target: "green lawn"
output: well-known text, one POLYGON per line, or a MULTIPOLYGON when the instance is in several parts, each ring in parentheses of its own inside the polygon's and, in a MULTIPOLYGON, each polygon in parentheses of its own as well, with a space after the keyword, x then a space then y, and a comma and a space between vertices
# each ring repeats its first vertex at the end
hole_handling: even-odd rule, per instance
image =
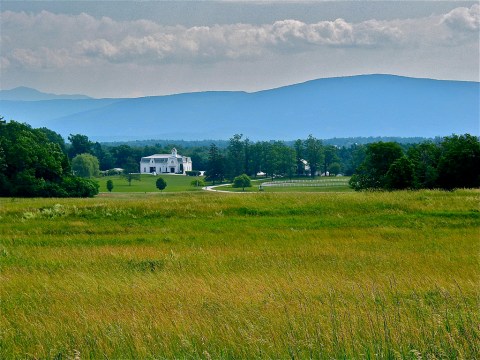
POLYGON ((127 180, 119 176, 109 176, 98 178, 96 179, 100 185, 99 192, 107 192, 106 182, 111 179, 114 185, 113 192, 160 192, 156 187, 156 180, 160 177, 164 178, 168 186, 162 191, 165 192, 198 191, 202 189, 195 187, 190 184, 196 178, 189 176, 164 174, 156 176, 150 175, 140 175, 140 181, 132 180, 130 186, 127 180))
POLYGON ((453 191, 314 193, 270 193, 230 194, 206 192, 156 193, 103 193, 94 199, 0 199, 0 359, 288 359, 480 359, 479 266, 480 191, 475 190, 453 191))

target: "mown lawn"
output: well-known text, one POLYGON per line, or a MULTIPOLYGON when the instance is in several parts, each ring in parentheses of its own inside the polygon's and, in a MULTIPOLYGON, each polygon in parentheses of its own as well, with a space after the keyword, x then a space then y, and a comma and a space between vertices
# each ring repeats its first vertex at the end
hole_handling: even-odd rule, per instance
POLYGON ((0 359, 37 358, 194 358, 271 359, 304 358, 474 359, 480 357, 479 300, 479 190, 460 190, 453 192, 440 191, 351 193, 274 193, 228 194, 204 192, 151 194, 105 194, 93 199, 0 199, 0 359))
POLYGON ((126 179, 119 176, 109 176, 98 178, 96 179, 100 185, 99 192, 108 192, 106 185, 107 180, 112 180, 114 186, 112 192, 160 192, 156 187, 156 180, 161 176, 166 182, 168 186, 162 191, 164 192, 198 191, 202 189, 191 185, 191 182, 198 178, 188 176, 163 174, 155 176, 149 174, 147 175, 140 175, 140 181, 136 180, 132 180, 130 185, 126 179))

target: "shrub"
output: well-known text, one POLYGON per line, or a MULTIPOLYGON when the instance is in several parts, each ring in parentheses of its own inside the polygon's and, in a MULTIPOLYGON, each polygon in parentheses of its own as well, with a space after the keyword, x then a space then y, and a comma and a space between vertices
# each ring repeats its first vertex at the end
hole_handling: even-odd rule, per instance
POLYGON ((70 176, 72 177, 65 177, 61 185, 64 190, 65 190, 69 197, 92 197, 98 194, 99 190, 99 186, 97 182, 93 180, 76 177, 70 176))
POLYGON ((205 185, 205 181, 202 179, 196 179, 191 181, 191 185, 197 187, 204 187, 205 185))

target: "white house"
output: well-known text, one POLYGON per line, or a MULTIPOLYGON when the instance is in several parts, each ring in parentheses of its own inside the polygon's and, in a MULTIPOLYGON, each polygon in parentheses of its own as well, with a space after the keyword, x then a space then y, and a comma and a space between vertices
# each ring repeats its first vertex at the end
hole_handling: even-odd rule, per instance
POLYGON ((146 157, 142 157, 140 163, 140 173, 144 174, 159 173, 185 174, 186 171, 192 171, 192 162, 190 157, 181 156, 177 154, 177 150, 173 147, 171 154, 156 154, 146 157))

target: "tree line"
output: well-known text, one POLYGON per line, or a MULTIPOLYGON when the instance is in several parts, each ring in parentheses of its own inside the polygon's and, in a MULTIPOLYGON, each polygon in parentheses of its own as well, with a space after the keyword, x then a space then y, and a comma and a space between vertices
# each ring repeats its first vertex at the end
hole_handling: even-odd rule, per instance
POLYGON ((241 174, 245 174, 255 177, 260 173, 265 173, 265 176, 281 176, 288 177, 299 176, 336 175, 340 173, 351 176, 350 186, 356 190, 375 189, 393 190, 398 189, 435 189, 474 188, 480 186, 480 145, 478 137, 467 134, 463 135, 454 135, 414 144, 400 144, 396 142, 376 142, 364 145, 353 144, 348 147, 341 147, 326 144, 311 135, 305 140, 297 139, 291 147, 280 141, 251 143, 248 139, 242 140, 242 135, 237 134, 231 138, 227 147, 223 153, 214 143, 210 146, 206 172, 207 180, 214 181, 232 180, 241 174))
POLYGON ((28 125, 12 121, 7 123, 0 116, 0 196, 19 197, 90 197, 98 194, 98 185, 95 181, 78 177, 72 174, 71 164, 65 151, 57 142, 49 140, 53 132, 47 129, 34 129, 28 125))
POLYGON ((392 190, 399 189, 433 189, 478 188, 480 184, 480 145, 478 137, 467 134, 444 137, 438 144, 430 141, 410 146, 406 151, 398 144, 393 142, 383 142, 373 143, 366 146, 364 159, 351 178, 349 183, 355 190, 374 189, 392 190))
POLYGON ((85 134, 70 134, 67 144, 61 135, 47 128, 34 129, 30 126, 13 121, 0 120, 0 196, 92 196, 98 192, 98 187, 94 181, 88 181, 89 178, 116 173, 119 167, 127 177, 139 172, 139 162, 141 157, 159 153, 169 153, 174 146, 182 155, 191 157, 194 170, 206 170, 206 180, 215 184, 226 180, 231 181, 243 174, 253 178, 260 176, 270 177, 329 176, 340 174, 351 176, 350 184, 355 190, 370 189, 402 189, 480 187, 480 147, 478 137, 467 134, 451 136, 413 144, 400 144, 396 142, 376 142, 368 144, 353 144, 341 147, 323 142, 312 135, 292 142, 276 141, 252 141, 237 133, 220 146, 213 142, 208 146, 203 144, 187 147, 183 144, 160 144, 137 146, 122 144, 109 145, 91 141, 85 134))

